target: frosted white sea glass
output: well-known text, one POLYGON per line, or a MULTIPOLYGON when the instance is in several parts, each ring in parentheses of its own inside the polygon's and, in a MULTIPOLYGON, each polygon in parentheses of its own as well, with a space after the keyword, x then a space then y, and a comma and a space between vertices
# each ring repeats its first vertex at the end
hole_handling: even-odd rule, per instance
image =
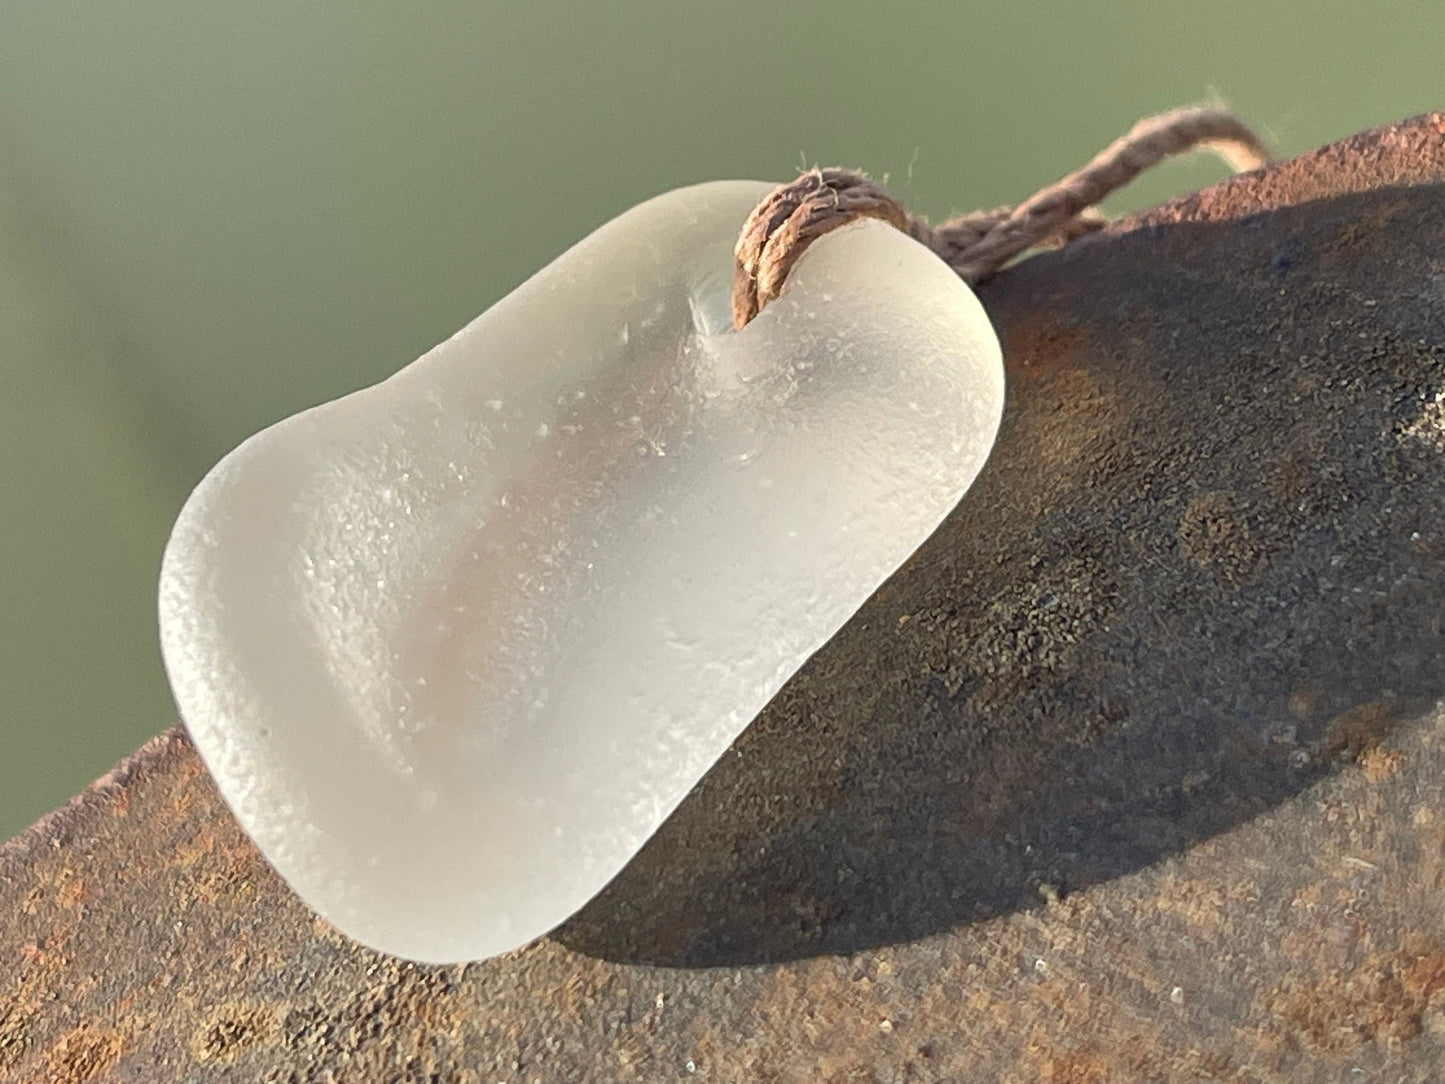
POLYGON ((284 420, 241 444, 202 481, 180 515, 165 554, 159 599, 164 659, 186 727, 241 824, 299 896, 343 932, 382 951, 434 963, 478 959, 519 946, 563 921, 617 873, 766 702, 938 525, 979 472, 998 427, 1004 390, 999 344, 974 294, 924 247, 879 222, 857 223, 820 239, 797 265, 783 294, 740 333, 727 329, 732 247, 742 221, 769 185, 725 181, 672 192, 643 204, 599 229, 450 339, 382 383, 284 420))

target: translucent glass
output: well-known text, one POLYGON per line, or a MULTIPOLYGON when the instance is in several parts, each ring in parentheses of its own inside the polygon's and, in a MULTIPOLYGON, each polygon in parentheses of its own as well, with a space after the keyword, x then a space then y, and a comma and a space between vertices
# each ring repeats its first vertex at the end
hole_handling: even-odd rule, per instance
POLYGON ((953 508, 987 457, 1000 417, 1004 382, 998 343, 975 296, 930 252, 892 228, 869 221, 827 235, 798 264, 783 295, 742 332, 727 330, 732 247, 741 222, 768 185, 722 181, 662 195, 609 222, 436 349, 382 383, 282 421, 240 445, 203 480, 182 511, 165 554, 159 603, 165 663, 187 728, 241 824, 299 896, 346 934, 386 952, 433 962, 477 959, 516 947, 560 923, 614 876, 760 709, 953 508))

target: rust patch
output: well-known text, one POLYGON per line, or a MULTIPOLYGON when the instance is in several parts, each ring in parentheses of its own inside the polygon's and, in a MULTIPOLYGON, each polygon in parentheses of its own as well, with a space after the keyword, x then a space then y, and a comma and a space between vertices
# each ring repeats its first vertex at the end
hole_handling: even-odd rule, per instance
POLYGON ((191 1054, 196 1061, 206 1063, 229 1061, 246 1048, 261 1043, 273 1042, 279 1030, 279 1015, 274 1007, 265 1004, 247 1003, 233 1003, 222 1007, 212 1014, 191 1040, 191 1054))
POLYGON ((1226 907, 1228 902, 1224 889, 1217 882, 1196 878, 1179 878, 1170 883, 1168 891, 1159 894, 1160 910, 1176 915, 1197 931, 1213 932, 1223 928, 1226 907))
POLYGON ((1015 372, 1010 373, 1010 380, 1027 382, 1031 386, 1015 395, 1021 405, 1020 420, 1027 430, 1019 435, 1030 447, 1037 446, 1042 438, 1055 438, 1059 430, 1088 421, 1088 429, 1097 424, 1115 404, 1115 399, 1100 386, 1097 376, 1086 367, 1053 358, 1047 365, 1032 365, 1025 359, 1014 364, 1015 372))
POLYGON ((30 1035, 28 1016, 18 997, 12 995, 0 999, 0 1070, 6 1069, 17 1063, 29 1049, 30 1035))
POLYGON ((440 1053, 454 1044, 461 1011, 454 996, 459 968, 432 968, 378 955, 367 973, 367 982, 349 999, 338 1004, 299 1005, 289 1008, 279 1020, 274 1041, 285 1045, 289 1059, 315 1066, 348 1062, 360 1066, 409 1059, 419 1064, 446 1062, 440 1053))
POLYGON ((1217 490, 1202 494, 1191 500, 1181 517, 1176 533, 1182 551, 1196 566, 1216 570, 1229 584, 1238 585, 1248 580, 1262 561, 1262 549, 1247 522, 1247 510, 1242 500, 1233 491, 1217 490))
MULTIPOLYGON (((1441 329, 1419 284, 1441 249, 1440 189, 1314 205, 1260 216, 1284 167, 1235 182, 1230 199, 1252 222, 1082 240, 1067 253, 1020 262, 981 290, 1010 348, 1010 391, 1003 435, 970 498, 876 603, 819 655, 675 816, 610 915, 623 934, 597 936, 584 958, 560 935, 468 968, 413 968, 364 951, 314 921, 241 836, 182 734, 172 731, 0 853, 0 1080, 70 1081, 90 1079, 582 1079, 1088 1081, 1338 1079, 1350 1044, 1380 1043, 1396 1076, 1429 1081, 1445 1059, 1445 933, 1438 900, 1445 877, 1445 715, 1417 729, 1381 695, 1387 683, 1407 706, 1441 700, 1442 504, 1418 411, 1440 392, 1441 329), (1221 508, 1266 549, 1258 575, 1240 590, 1190 564, 1175 536, 1190 500, 1215 489, 1244 497, 1221 508), (1308 239, 1401 197, 1413 206, 1325 274, 1308 239), (1293 722, 1310 746, 1358 762, 1361 771, 1314 772, 1259 741, 1257 722, 1293 722), (76 878, 93 893, 82 910, 61 905, 76 878), (1058 884, 1063 898, 1040 907, 1036 888, 1058 884)), ((1409 170, 1445 169, 1440 121, 1370 136, 1292 169, 1300 183, 1393 183, 1371 146, 1409 170)), ((1226 562, 1232 541, 1200 514, 1207 559, 1226 562)))
POLYGON ((1445 953, 1438 944, 1372 956, 1352 972, 1279 989, 1267 1005, 1308 1047, 1331 1053, 1340 1053, 1368 1043, 1390 1044, 1411 1040, 1422 1034, 1426 1013, 1438 1009, 1445 991, 1445 953))
POLYGON ((1044 1056, 1041 1062, 1039 1079, 1047 1084, 1105 1084, 1108 1079, 1106 1064, 1093 1054, 1077 1051, 1072 1051, 1062 1054, 1044 1056))
POLYGON ((60 906, 71 909, 82 907, 87 900, 88 896, 84 883, 80 878, 76 877, 65 882, 57 891, 57 901, 60 906))
POLYGON ((1381 744, 1389 732, 1395 718, 1395 702, 1393 697, 1386 696, 1348 709, 1331 719, 1316 748, 1316 756, 1359 764, 1368 768, 1367 762, 1381 752, 1381 744))
POLYGON ((1049 317, 1026 316, 1001 326, 1009 388, 1002 439, 1029 448, 1033 467, 1025 478, 1009 483, 1016 490, 1022 481, 1030 490, 1051 490, 1084 469, 1097 469, 1100 459, 1107 459, 1118 426, 1119 398, 1100 385, 1097 374, 1079 362, 1088 344, 1086 330, 1062 325, 1049 317))
POLYGON ((1045 316, 1013 322, 1003 329, 1003 351, 1009 378, 1029 378, 1073 367, 1086 344, 1087 336, 1083 328, 1078 326, 1066 326, 1051 318, 1045 316))
POLYGON ((1219 221, 1256 213, 1263 207, 1288 207, 1386 186, 1396 187, 1432 183, 1445 179, 1445 153, 1441 137, 1445 114, 1432 113, 1363 133, 1268 168, 1264 171, 1238 175, 1109 224, 1107 233, 1122 233, 1152 225, 1188 221, 1219 221))
POLYGON ((70 963, 64 953, 36 942, 29 942, 20 948, 21 965, 18 983, 6 994, 0 997, 0 1069, 8 1068, 21 1060, 32 1046, 32 1020, 49 990, 53 990, 60 981, 70 963))
POLYGON ((1358 758, 1358 762, 1366 777, 1372 782, 1379 782, 1396 773, 1404 762, 1403 754, 1395 750, 1387 750, 1377 747, 1365 750, 1358 758))
POLYGON ((96 1080, 115 1066, 124 1051, 126 1036, 119 1031, 84 1025, 63 1033, 47 1053, 46 1062, 52 1084, 81 1084, 96 1080))

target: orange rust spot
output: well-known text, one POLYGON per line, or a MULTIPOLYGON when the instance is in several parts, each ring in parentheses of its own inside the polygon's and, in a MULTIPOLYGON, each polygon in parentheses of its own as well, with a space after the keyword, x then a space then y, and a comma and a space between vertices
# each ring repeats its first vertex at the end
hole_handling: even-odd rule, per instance
POLYGON ((1307 1046, 1335 1054, 1371 1042, 1395 1042, 1413 1039, 1423 1031, 1423 1015, 1445 995, 1445 951, 1438 945, 1431 944, 1373 955, 1349 975, 1329 975, 1317 981, 1286 986, 1276 991, 1266 1004, 1307 1046))
POLYGON ((128 813, 130 804, 130 792, 128 788, 122 786, 114 789, 110 796, 110 808, 112 815, 118 818, 123 818, 128 813))
POLYGON ((1378 782, 1396 773, 1404 762, 1404 754, 1395 750, 1386 750, 1376 747, 1365 751, 1359 758, 1358 762, 1366 777, 1372 782, 1378 782))
POLYGON ((17 996, 0 997, 0 1070, 7 1069, 17 1063, 29 1048, 30 1036, 29 1014, 17 996))
POLYGON ((1401 985, 1408 995, 1427 1004, 1436 1000, 1437 996, 1445 991, 1445 952, 1427 951, 1417 956, 1403 967, 1400 974, 1401 985))
POLYGON ((1050 502, 1040 493, 1056 488, 1084 471, 1104 479, 1128 463, 1128 451, 1119 446, 1117 432, 1124 417, 1118 397, 1102 387, 1090 369, 1056 357, 1042 368, 1018 370, 1030 386, 1010 395, 1000 439, 1027 450, 1028 470, 1015 482, 1046 505, 1050 502))
POLYGON ((1380 750, 1381 743, 1387 735, 1395 718, 1395 704, 1392 697, 1387 696, 1349 708, 1330 720, 1316 750, 1324 757, 1348 761, 1363 765, 1368 755, 1380 750))
POLYGON ((1026 377, 1039 375, 1068 366, 1072 356, 1082 351, 1086 341, 1086 332, 1080 326, 1064 326, 1048 315, 1032 315, 1006 326, 1002 344, 1007 374, 1011 377, 1026 377))
POLYGON ((191 1040, 191 1054, 196 1061, 210 1063, 231 1060, 247 1047, 270 1041, 279 1030, 279 1015, 271 1005, 248 1003, 232 1003, 219 1007, 207 1020, 191 1040))
POLYGON ((1167 892, 1160 893, 1157 898, 1157 904, 1160 909, 1175 915, 1196 929, 1207 931, 1219 930, 1222 926, 1227 900, 1223 887, 1209 879, 1181 878, 1171 883, 1167 892))
POLYGON ((57 901, 62 907, 76 908, 84 904, 89 897, 83 881, 78 877, 68 881, 60 887, 57 893, 57 901))
POLYGON ((83 1084, 97 1079, 114 1067, 123 1053, 126 1036, 119 1031, 82 1025, 63 1034, 47 1051, 46 1060, 50 1080, 56 1084, 83 1084))
POLYGON ((1041 1064, 1041 1080, 1047 1084, 1105 1084, 1108 1078, 1106 1074, 1107 1068, 1101 1060, 1093 1055, 1078 1051, 1074 1051, 1063 1054, 1047 1057, 1041 1064))

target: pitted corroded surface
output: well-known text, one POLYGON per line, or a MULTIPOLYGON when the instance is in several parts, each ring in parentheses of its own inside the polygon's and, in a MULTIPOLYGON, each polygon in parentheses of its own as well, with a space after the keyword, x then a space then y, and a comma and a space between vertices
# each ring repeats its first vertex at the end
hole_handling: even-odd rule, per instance
POLYGON ((1112 223, 1105 232, 1117 234, 1148 226, 1179 222, 1224 221, 1249 215, 1262 209, 1296 206, 1305 202, 1391 187, 1401 187, 1440 182, 1445 143, 1445 113, 1431 113, 1356 135, 1261 171, 1234 177, 1194 193, 1184 195, 1112 223))
POLYGON ((1445 119, 1437 115, 1366 135, 1143 215, 1136 230, 1079 244, 1008 270, 982 291, 1004 337, 1012 391, 999 447, 978 485, 937 535, 789 685, 616 883, 558 934, 501 959, 454 969, 409 966, 356 948, 317 921, 287 893, 235 827, 182 735, 165 733, 101 783, 0 850, 0 1080, 510 1080, 1242 1081, 1435 1080, 1445 1054, 1445 363, 1445 119))

